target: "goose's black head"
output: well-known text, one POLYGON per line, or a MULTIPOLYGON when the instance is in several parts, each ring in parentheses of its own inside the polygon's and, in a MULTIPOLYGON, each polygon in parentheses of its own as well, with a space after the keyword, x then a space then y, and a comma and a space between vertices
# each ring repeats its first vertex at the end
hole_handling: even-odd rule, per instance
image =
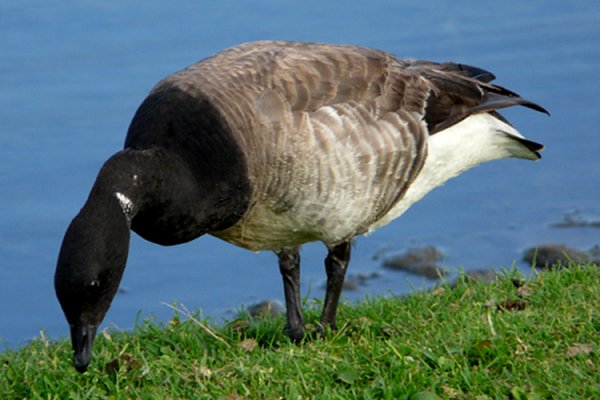
POLYGON ((71 223, 65 235, 59 255, 55 275, 55 288, 57 296, 70 327, 72 344, 74 352, 74 366, 80 372, 86 371, 89 363, 94 339, 97 328, 103 319, 117 291, 126 263, 130 235, 127 220, 116 199, 96 200, 92 197, 71 223))

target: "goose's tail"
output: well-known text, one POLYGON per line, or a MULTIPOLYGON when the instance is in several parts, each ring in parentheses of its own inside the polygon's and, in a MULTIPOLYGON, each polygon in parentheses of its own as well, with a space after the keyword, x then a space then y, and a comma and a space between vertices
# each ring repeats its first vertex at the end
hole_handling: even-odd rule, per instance
POLYGON ((428 100, 425 115, 425 120, 428 125, 430 134, 433 135, 454 125, 475 114, 488 113, 498 119, 504 133, 512 138, 528 151, 528 156, 522 158, 540 158, 539 152, 544 146, 540 144, 523 138, 497 110, 517 105, 523 106, 549 115, 548 111, 539 105, 523 98, 516 93, 503 87, 491 84, 495 77, 492 73, 483 69, 467 65, 447 62, 440 64, 422 61, 416 61, 413 65, 430 84, 432 94, 428 100))

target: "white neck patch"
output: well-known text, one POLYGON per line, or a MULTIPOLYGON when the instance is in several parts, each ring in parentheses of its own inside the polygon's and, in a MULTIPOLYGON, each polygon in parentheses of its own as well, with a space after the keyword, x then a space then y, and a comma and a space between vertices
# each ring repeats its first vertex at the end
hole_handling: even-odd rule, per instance
POLYGON ((132 201, 125 195, 119 192, 116 192, 115 195, 124 213, 128 219, 131 217, 131 214, 133 210, 134 205, 132 201))

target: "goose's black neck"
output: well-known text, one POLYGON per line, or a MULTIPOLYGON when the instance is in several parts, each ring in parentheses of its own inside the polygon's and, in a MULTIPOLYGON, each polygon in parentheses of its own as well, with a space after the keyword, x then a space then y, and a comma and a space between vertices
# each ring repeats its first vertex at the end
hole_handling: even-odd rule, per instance
POLYGON ((218 182, 200 181, 184 158, 169 150, 155 148, 142 150, 126 149, 117 153, 106 162, 100 171, 84 210, 102 208, 102 204, 113 203, 119 205, 131 229, 147 240, 164 245, 174 245, 192 240, 205 233, 225 228, 237 222, 247 205, 231 194, 233 188, 226 182, 218 182))
POLYGON ((135 215, 132 219, 131 228, 147 240, 162 244, 176 244, 191 240, 204 233, 224 229, 234 224, 246 211, 250 197, 250 189, 245 156, 226 119, 200 87, 192 85, 185 90, 166 82, 157 86, 138 108, 129 128, 125 144, 126 148, 117 158, 132 159, 130 167, 115 166, 116 175, 122 174, 122 170, 129 170, 128 175, 119 177, 120 184, 126 181, 131 187, 134 200, 135 215), (132 180, 133 175, 139 177, 137 182, 132 180))

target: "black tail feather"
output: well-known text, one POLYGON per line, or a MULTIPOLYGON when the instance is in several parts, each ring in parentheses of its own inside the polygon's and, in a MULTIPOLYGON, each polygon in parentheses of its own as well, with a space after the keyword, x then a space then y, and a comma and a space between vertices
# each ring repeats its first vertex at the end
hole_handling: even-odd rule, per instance
POLYGON ((544 146, 541 144, 524 138, 518 137, 515 136, 505 132, 502 133, 504 133, 514 140, 517 141, 529 150, 539 159, 542 157, 539 151, 543 150, 544 146))
POLYGON ((539 105, 521 97, 516 93, 503 87, 487 83, 494 75, 480 68, 458 64, 446 63, 433 66, 429 65, 423 73, 433 85, 433 91, 428 101, 425 119, 432 135, 459 122, 473 114, 486 112, 493 113, 497 110, 513 106, 520 105, 549 115, 548 111, 539 105))
POLYGON ((506 95, 504 94, 498 94, 491 92, 489 92, 484 95, 483 100, 480 104, 474 107, 470 108, 470 113, 487 112, 504 108, 516 105, 520 105, 549 115, 549 112, 545 109, 537 104, 527 100, 515 94, 506 95))

